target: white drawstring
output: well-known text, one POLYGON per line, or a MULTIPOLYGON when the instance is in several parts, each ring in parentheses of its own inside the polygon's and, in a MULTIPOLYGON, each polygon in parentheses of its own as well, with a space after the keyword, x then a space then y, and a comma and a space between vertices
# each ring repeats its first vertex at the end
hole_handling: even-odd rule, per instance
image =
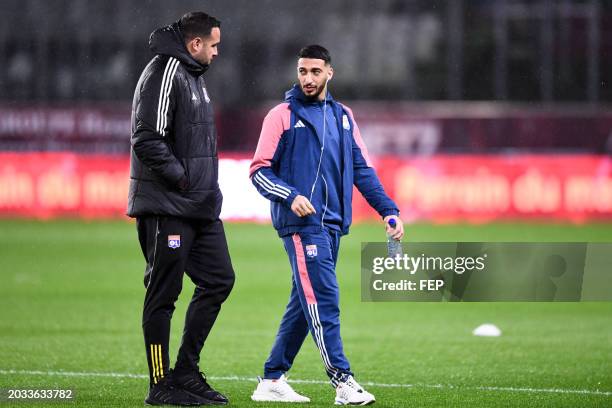
MULTIPOLYGON (((326 88, 325 93, 323 112, 323 131, 321 151, 316 173, 315 179, 312 186, 310 195, 309 200, 312 204, 312 199, 315 187, 319 177, 322 160, 325 146, 326 130, 326 119, 327 97, 327 90, 326 88)), ((323 177, 325 183, 326 193, 326 197, 325 208, 323 214, 324 217, 327 209, 327 183, 323 177)), ((322 218, 322 226, 323 224, 323 216, 322 218)), ((327 80, 326 83, 327 86, 327 80)))

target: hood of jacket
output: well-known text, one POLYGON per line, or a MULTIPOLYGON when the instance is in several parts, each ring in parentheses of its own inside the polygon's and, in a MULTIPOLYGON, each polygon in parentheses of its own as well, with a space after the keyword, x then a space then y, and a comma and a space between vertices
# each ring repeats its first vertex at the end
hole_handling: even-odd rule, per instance
POLYGON ((196 61, 188 52, 184 44, 184 37, 180 29, 179 22, 174 23, 157 29, 151 33, 149 40, 149 47, 152 52, 159 55, 164 55, 173 57, 179 60, 190 71, 196 75, 201 75, 208 69, 209 65, 203 65, 196 61))

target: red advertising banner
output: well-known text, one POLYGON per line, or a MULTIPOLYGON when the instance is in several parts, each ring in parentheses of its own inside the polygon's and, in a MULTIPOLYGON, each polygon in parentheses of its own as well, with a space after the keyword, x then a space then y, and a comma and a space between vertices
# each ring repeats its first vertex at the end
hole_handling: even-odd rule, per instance
MULTIPOLYGON (((581 222, 597 220, 612 220, 612 159, 606 156, 584 155, 549 156, 536 155, 494 156, 461 155, 420 158, 380 157, 375 162, 378 173, 387 191, 399 205, 403 218, 409 221, 426 220, 437 222, 484 222, 502 219, 542 219, 581 222)), ((129 179, 129 158, 123 156, 101 155, 81 155, 69 153, 0 153, 0 217, 14 216, 42 218, 61 216, 71 216, 88 218, 123 217, 125 212, 129 179)), ((248 179, 249 156, 241 155, 222 155, 220 162, 220 183, 224 196, 222 218, 232 220, 269 220, 269 207, 267 201, 258 194, 248 179)), ((378 218, 357 192, 354 201, 354 217, 355 221, 378 218)))
MULTIPOLYGON (((583 155, 529 155, 483 156, 472 155, 444 156, 439 155, 427 158, 413 158, 409 160, 391 157, 381 158, 375 163, 386 190, 397 202, 405 220, 428 220, 438 222, 453 222, 457 221, 484 222, 500 219, 550 219, 583 222, 591 220, 612 220, 612 159, 607 156, 583 155)), ((363 199, 357 199, 355 213, 359 216, 372 215, 363 199)))
POLYGON ((18 216, 41 218, 60 216, 79 216, 87 218, 121 216, 125 213, 129 178, 129 159, 123 156, 81 155, 66 153, 0 153, 0 215, 5 217, 18 216))

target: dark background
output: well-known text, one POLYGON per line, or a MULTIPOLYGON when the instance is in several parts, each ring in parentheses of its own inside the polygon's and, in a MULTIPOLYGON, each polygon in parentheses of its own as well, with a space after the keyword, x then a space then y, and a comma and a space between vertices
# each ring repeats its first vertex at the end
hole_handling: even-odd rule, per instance
POLYGON ((293 79, 296 53, 306 43, 319 43, 330 49, 337 74, 333 84, 334 91, 347 99, 390 100, 496 100, 542 102, 570 101, 595 103, 612 100, 609 83, 612 72, 612 1, 411 0, 253 1, 147 1, 125 0, 86 1, 76 0, 3 0, 0 5, 4 23, 0 27, 0 95, 3 102, 110 101, 129 101, 139 74, 151 56, 147 46, 149 33, 157 27, 173 22, 189 10, 204 10, 222 20, 222 41, 219 58, 208 75, 211 89, 219 106, 253 106, 267 100, 280 98, 293 79))
POLYGON ((254 152, 264 114, 295 81, 296 52, 304 45, 317 42, 330 49, 336 74, 329 87, 336 98, 352 106, 364 131, 364 137, 374 154, 426 155, 438 153, 579 152, 606 154, 612 153, 612 88, 612 1, 595 0, 407 0, 221 1, 56 0, 3 0, 0 7, 4 23, 0 27, 0 151, 70 151, 126 154, 129 150, 129 117, 132 94, 139 75, 152 56, 148 48, 149 34, 158 27, 174 22, 187 11, 203 10, 222 20, 221 53, 205 76, 214 103, 221 151, 254 152), (416 131, 420 146, 411 141, 416 131))

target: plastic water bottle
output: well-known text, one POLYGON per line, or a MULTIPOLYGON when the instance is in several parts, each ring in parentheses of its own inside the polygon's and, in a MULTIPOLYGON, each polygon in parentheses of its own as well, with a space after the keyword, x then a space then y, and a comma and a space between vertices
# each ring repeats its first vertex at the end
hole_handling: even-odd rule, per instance
MULTIPOLYGON (((394 239, 390 234, 387 234, 387 241, 388 257, 394 258, 398 255, 402 255, 403 253, 401 243, 401 241, 394 239)), ((392 218, 388 222, 389 226, 394 229, 395 229, 397 225, 396 220, 392 218)))

